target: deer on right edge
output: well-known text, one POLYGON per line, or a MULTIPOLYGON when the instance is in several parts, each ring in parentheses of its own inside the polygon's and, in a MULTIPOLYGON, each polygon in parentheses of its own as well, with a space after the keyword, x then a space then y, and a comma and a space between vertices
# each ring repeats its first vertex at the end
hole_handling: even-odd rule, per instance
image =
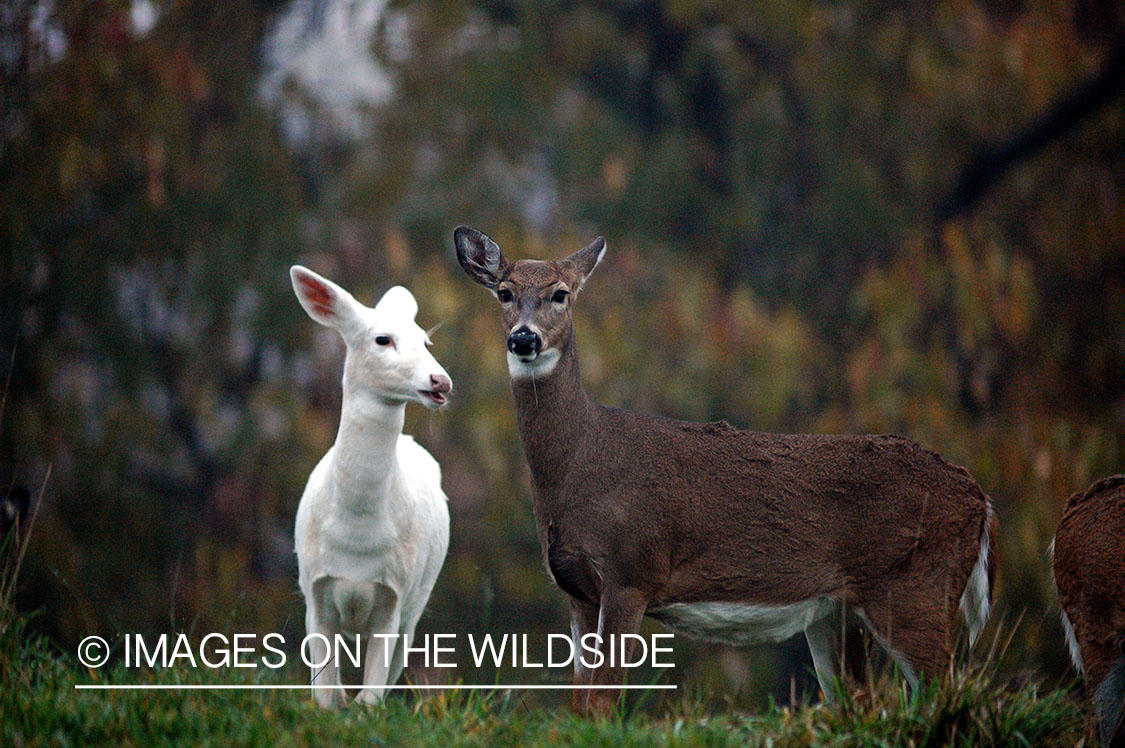
MULTIPOLYGON (((458 259, 468 276, 493 292, 500 304, 520 439, 530 468, 538 537, 550 575, 568 597, 575 641, 591 633, 614 638, 636 633, 646 614, 690 635, 738 644, 782 640, 804 631, 824 698, 832 699, 836 662, 836 618, 844 604, 856 612, 914 685, 920 677, 939 678, 948 670, 952 656, 952 628, 959 603, 974 641, 988 617, 992 584, 996 528, 989 500, 966 471, 901 436, 787 435, 744 431, 723 423, 691 423, 601 406, 591 400, 581 384, 572 315, 574 299, 606 251, 602 238, 560 261, 507 260, 492 239, 464 225, 453 232, 458 259)), ((625 671, 607 661, 595 669, 576 661, 575 678, 574 708, 581 713, 603 714, 613 708, 625 671)))
POLYGON ((1069 498, 1051 547, 1055 582, 1062 608, 1062 619, 1071 657, 1077 669, 1084 677, 1087 697, 1093 702, 1098 737, 1108 748, 1125 748, 1125 475, 1115 475, 1099 481, 1069 498))

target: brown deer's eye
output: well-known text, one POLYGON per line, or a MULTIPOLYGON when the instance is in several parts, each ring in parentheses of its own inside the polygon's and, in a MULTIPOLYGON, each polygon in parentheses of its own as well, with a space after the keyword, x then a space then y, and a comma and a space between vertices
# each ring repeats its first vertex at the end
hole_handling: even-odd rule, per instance
POLYGON ((555 303, 565 303, 568 293, 566 290, 560 289, 556 290, 552 297, 552 301, 555 303))
POLYGON ((499 289, 497 293, 498 300, 502 303, 510 303, 514 297, 511 291, 507 289, 499 289))
POLYGON ((376 344, 380 346, 385 346, 390 345, 392 341, 390 337, 386 335, 380 335, 375 338, 376 344))

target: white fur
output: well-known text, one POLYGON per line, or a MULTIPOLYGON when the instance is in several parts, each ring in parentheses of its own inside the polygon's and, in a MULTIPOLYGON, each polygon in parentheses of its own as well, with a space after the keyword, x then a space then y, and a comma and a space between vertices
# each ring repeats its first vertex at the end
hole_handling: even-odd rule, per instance
POLYGON ((671 627, 695 637, 738 645, 782 641, 806 629, 835 610, 836 604, 828 597, 817 597, 797 603, 785 605, 760 605, 726 602, 673 603, 651 609, 649 613, 671 627))
POLYGON ((1061 610, 1061 620, 1068 649, 1072 661, 1079 674, 1084 674, 1084 665, 1079 644, 1077 640, 1075 632, 1065 610, 1061 610))
MULTIPOLYGON (((338 329, 347 344, 340 425, 336 442, 312 471, 298 507, 295 532, 300 587, 306 602, 307 633, 321 633, 333 642, 335 633, 360 634, 367 647, 362 689, 356 699, 368 704, 382 700, 385 686, 396 682, 403 668, 402 635, 411 637, 445 559, 449 540, 449 516, 438 463, 409 436, 401 434, 407 401, 437 405, 421 393, 429 388, 431 375, 448 376, 426 349, 426 333, 413 320, 417 307, 412 295, 402 287, 391 288, 373 310, 359 304, 346 291, 306 269, 295 267, 291 272, 298 298, 314 320, 338 329), (332 310, 328 315, 302 284, 309 278, 331 290, 332 310), (388 665, 384 638, 372 638, 373 634, 401 635, 388 665), (394 345, 377 345, 373 340, 382 334, 394 338, 394 345)), ((338 707, 347 702, 344 689, 314 689, 315 697, 323 707, 338 707)), ((311 685, 341 685, 339 668, 331 665, 312 672, 311 685)), ((314 662, 325 654, 315 645, 309 650, 314 662)))
POLYGON ((599 252, 595 261, 593 268, 587 273, 586 272, 586 277, 589 277, 603 259, 606 253, 607 245, 603 243, 603 247, 599 252))
MULTIPOLYGON (((1060 606, 1060 616, 1066 642, 1071 660, 1079 674, 1084 675, 1084 665, 1079 644, 1072 624, 1065 610, 1060 606)), ((1055 553, 1055 538, 1052 538, 1048 548, 1048 558, 1052 565, 1055 553)))
POLYGON ((836 613, 839 609, 838 603, 828 597, 822 596, 792 604, 782 605, 760 605, 725 602, 673 603, 647 611, 670 627, 694 637, 738 645, 783 641, 803 631, 811 653, 819 685, 827 703, 834 703, 833 682, 836 676, 836 613))
MULTIPOLYGON (((801 631, 805 633, 821 690, 829 704, 833 701, 832 681, 836 676, 835 615, 840 609, 837 602, 826 596, 822 596, 787 605, 759 605, 725 602, 675 603, 651 609, 647 612, 670 627, 694 637, 738 645, 784 641, 801 631)), ((919 681, 909 660, 880 635, 861 609, 853 609, 887 652, 894 658, 911 686, 917 688, 919 681)))
POLYGON ((576 293, 580 291, 586 280, 591 276, 593 272, 601 262, 606 253, 607 245, 603 239, 603 245, 601 249, 598 253, 593 266, 582 276, 574 290, 576 293))
POLYGON ((960 606, 969 628, 969 642, 971 646, 975 643, 986 623, 990 614, 990 588, 988 576, 989 555, 991 551, 989 543, 989 529, 993 514, 991 503, 987 503, 985 522, 980 539, 978 559, 973 568, 965 589, 960 600, 960 606))
POLYGON ((551 374, 560 359, 560 352, 553 348, 541 352, 532 360, 526 361, 508 351, 507 359, 510 377, 514 379, 535 379, 542 380, 551 374))

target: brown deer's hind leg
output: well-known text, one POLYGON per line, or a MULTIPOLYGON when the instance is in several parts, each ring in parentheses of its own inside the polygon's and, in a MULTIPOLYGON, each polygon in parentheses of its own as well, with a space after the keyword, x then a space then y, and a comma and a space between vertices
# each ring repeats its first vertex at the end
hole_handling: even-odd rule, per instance
POLYGON ((830 705, 836 704, 836 680, 838 676, 840 627, 840 619, 838 614, 830 614, 810 623, 804 630, 823 700, 830 705))
POLYGON ((1110 748, 1125 748, 1125 653, 1120 653, 1119 657, 1093 694, 1099 736, 1102 744, 1110 748))
POLYGON ((880 592, 878 596, 863 600, 857 612, 879 642, 897 662, 913 688, 923 679, 944 678, 950 664, 952 655, 952 626, 957 607, 945 594, 907 585, 898 585, 880 592))
POLYGON ((1095 728, 1103 745, 1119 746, 1113 740, 1116 727, 1124 715, 1123 700, 1125 696, 1125 652, 1104 605, 1094 604, 1085 599, 1073 613, 1072 619, 1080 645, 1086 694, 1095 706, 1095 728))
POLYGON ((806 627, 805 632, 821 692, 826 703, 834 705, 836 693, 834 682, 836 678, 855 683, 864 683, 867 673, 867 643, 863 625, 853 609, 840 603, 833 612, 806 627))

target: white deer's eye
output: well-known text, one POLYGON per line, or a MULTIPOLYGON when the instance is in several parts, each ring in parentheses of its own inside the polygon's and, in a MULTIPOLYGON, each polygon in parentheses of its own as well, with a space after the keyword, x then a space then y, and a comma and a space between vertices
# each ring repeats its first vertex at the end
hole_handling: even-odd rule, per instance
POLYGON ((375 343, 380 346, 386 346, 391 345, 392 341, 390 337, 386 335, 380 335, 375 337, 375 343))
POLYGON ((508 303, 512 301, 514 297, 512 292, 508 289, 501 289, 497 291, 497 296, 498 300, 502 303, 508 303))

